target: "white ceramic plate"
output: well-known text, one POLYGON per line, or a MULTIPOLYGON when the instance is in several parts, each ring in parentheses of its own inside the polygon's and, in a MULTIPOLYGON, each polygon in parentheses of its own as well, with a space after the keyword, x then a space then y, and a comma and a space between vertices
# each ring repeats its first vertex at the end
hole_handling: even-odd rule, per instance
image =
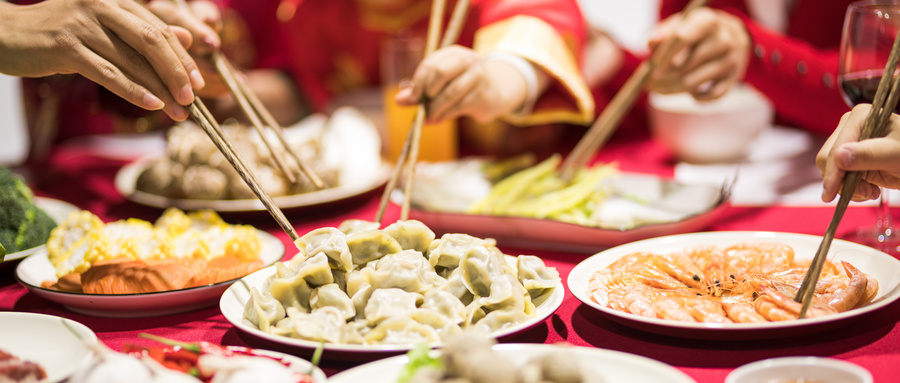
POLYGON ((609 319, 624 325, 650 332, 679 337, 720 340, 741 339, 760 339, 807 334, 833 328, 890 304, 900 297, 900 260, 875 249, 835 238, 830 248, 828 259, 833 262, 844 260, 850 262, 860 270, 878 280, 880 289, 873 301, 862 307, 830 316, 789 321, 761 323, 736 323, 714 324, 694 323, 645 317, 624 312, 605 307, 593 301, 590 296, 588 286, 591 275, 596 271, 604 268, 625 255, 640 251, 666 253, 701 244, 724 246, 745 242, 775 242, 789 245, 794 249, 797 259, 813 259, 823 237, 802 234, 771 232, 736 231, 683 234, 650 239, 619 246, 596 254, 579 263, 570 273, 567 281, 569 289, 577 299, 596 310, 609 319))
MULTIPOLYGON (((274 267, 268 267, 242 278, 243 283, 235 283, 225 291, 220 300, 220 308, 225 318, 241 331, 256 337, 293 348, 309 350, 314 350, 319 346, 319 342, 300 339, 270 334, 260 330, 251 324, 246 323, 243 318, 244 309, 251 296, 247 287, 261 289, 266 279, 277 271, 274 267)), ((535 316, 524 322, 503 329, 489 334, 495 338, 503 337, 523 331, 539 324, 551 315, 562 303, 564 296, 564 290, 561 282, 543 301, 537 304, 535 316)), ((415 344, 358 345, 352 344, 336 344, 326 343, 323 349, 328 352, 349 353, 389 353, 394 354, 410 350, 415 344)), ((434 347, 440 347, 437 343, 434 347)))
MULTIPOLYGON (((35 204, 49 215, 55 221, 59 223, 65 220, 71 212, 80 210, 79 208, 66 202, 54 199, 42 197, 35 197, 35 204)), ((40 250, 45 248, 45 244, 13 253, 7 253, 2 262, 10 262, 24 258, 40 250)))
MULTIPOLYGON (((122 167, 117 173, 115 179, 115 186, 118 192, 128 200, 144 205, 159 208, 175 207, 185 210, 211 209, 220 212, 242 212, 265 211, 265 206, 257 199, 213 200, 185 199, 178 199, 147 193, 136 189, 136 181, 142 172, 156 161, 158 157, 145 157, 122 167)), ((273 197, 274 204, 283 209, 296 209, 315 206, 340 201, 361 195, 381 187, 388 179, 391 166, 385 163, 377 171, 367 178, 361 178, 350 184, 345 184, 332 188, 294 195, 273 197)))
POLYGON ((293 355, 286 354, 274 351, 261 349, 254 349, 252 353, 270 357, 280 361, 286 364, 290 370, 311 375, 314 383, 327 383, 327 375, 318 367, 313 366, 311 362, 293 355))
MULTIPOLYGON (((617 181, 631 189, 640 189, 648 187, 655 189, 651 203, 656 210, 684 214, 685 218, 672 222, 644 224, 622 230, 587 226, 547 219, 504 216, 481 215, 427 210, 414 206, 410 213, 410 218, 422 221, 437 233, 464 232, 475 236, 493 238, 504 246, 584 253, 593 253, 602 249, 647 238, 700 231, 717 221, 729 204, 730 187, 726 185, 720 189, 698 185, 687 185, 649 175, 629 173, 623 173, 617 181)), ((395 203, 403 195, 398 193, 394 197, 395 203)))
MULTIPOLYGON (((646 357, 611 350, 583 347, 571 347, 565 349, 573 353, 582 367, 601 376, 604 383, 664 382, 669 383, 694 383, 695 381, 684 373, 670 366, 646 357)), ((379 383, 394 383, 408 360, 407 356, 401 355, 368 363, 339 373, 329 378, 329 383, 354 383, 358 382, 379 383)), ((533 358, 557 350, 558 346, 539 344, 499 344, 492 347, 497 353, 517 364, 521 365, 533 358)))
MULTIPOLYGON (((30 292, 43 298, 63 305, 72 311, 92 316, 129 318, 166 315, 196 310, 200 308, 213 306, 216 301, 234 280, 203 286, 171 291, 135 294, 86 294, 60 291, 40 287, 44 281, 56 281, 56 270, 49 260, 47 250, 43 249, 22 261, 16 269, 16 277, 30 292)), ((281 240, 266 232, 258 231, 262 245, 260 257, 267 266, 281 259, 286 251, 281 240)))
POLYGON ((91 358, 92 352, 85 342, 97 342, 97 337, 89 328, 80 323, 60 317, 42 314, 18 312, 0 312, 0 350, 8 352, 21 359, 37 363, 47 372, 47 378, 40 383, 60 382, 69 377, 82 364, 91 358), (77 331, 81 338, 71 331, 77 331))

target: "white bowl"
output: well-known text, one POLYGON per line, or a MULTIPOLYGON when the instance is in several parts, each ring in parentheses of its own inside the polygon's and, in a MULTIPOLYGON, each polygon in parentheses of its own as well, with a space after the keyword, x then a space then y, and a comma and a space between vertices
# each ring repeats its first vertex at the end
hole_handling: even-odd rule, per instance
POLYGON ((807 356, 787 357, 767 359, 747 364, 740 367, 729 373, 724 383, 791 383, 795 382, 822 383, 873 383, 873 377, 867 370, 855 364, 837 359, 807 356))
POLYGON ((752 142, 761 132, 772 124, 774 117, 774 109, 770 101, 758 91, 748 85, 739 85, 717 100, 706 102, 699 102, 687 93, 664 95, 651 92, 648 97, 649 109, 649 120, 653 137, 663 143, 678 160, 694 163, 710 163, 735 161, 745 157, 752 142))

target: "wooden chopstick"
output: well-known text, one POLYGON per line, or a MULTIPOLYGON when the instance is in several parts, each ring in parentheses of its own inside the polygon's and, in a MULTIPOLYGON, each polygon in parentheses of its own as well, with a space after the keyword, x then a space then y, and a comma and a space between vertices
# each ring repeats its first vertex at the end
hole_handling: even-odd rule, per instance
POLYGON ((265 132, 265 128, 261 120, 245 94, 241 90, 237 83, 236 76, 230 69, 229 65, 221 52, 217 51, 212 53, 212 59, 215 67, 244 113, 259 134, 263 142, 270 152, 275 163, 279 169, 289 180, 293 185, 296 181, 292 171, 288 169, 286 164, 280 153, 275 150, 267 138, 265 132))
MULTIPOLYGON (((657 46, 651 54, 649 59, 643 61, 628 79, 595 121, 591 127, 579 141, 564 161, 560 168, 561 178, 567 182, 572 180, 579 169, 583 168, 594 154, 607 140, 618 126, 625 114, 629 111, 648 80, 656 62, 660 59, 669 55, 672 43, 665 46, 657 46)), ((705 5, 708 0, 693 0, 682 10, 682 23, 690 12, 705 5)))
MULTIPOLYGON (((375 218, 374 222, 381 223, 389 201, 391 194, 396 187, 401 175, 404 175, 405 182, 404 189, 404 198, 401 210, 400 220, 407 220, 410 208, 412 189, 418 155, 420 138, 426 112, 426 99, 418 103, 416 113, 406 140, 391 176, 383 192, 375 218)), ((439 40, 441 48, 454 44, 458 38, 464 25, 469 6, 471 0, 460 0, 454 8, 443 39, 439 37, 445 6, 445 0, 433 0, 423 59, 432 53, 437 49, 439 40)))
MULTIPOLYGON (((817 281, 820 275, 839 224, 863 175, 862 171, 850 171, 844 174, 839 200, 836 206, 834 214, 824 235, 823 239, 794 299, 802 304, 797 318, 804 318, 813 298, 817 281)), ((897 33, 893 46, 869 113, 860 134, 859 140, 885 136, 887 123, 894 111, 900 98, 900 76, 894 77, 894 72, 900 58, 900 33, 897 33)))
POLYGON ((200 126, 260 200, 276 221, 298 247, 299 237, 293 227, 280 209, 261 185, 252 170, 245 164, 240 155, 234 148, 230 141, 200 98, 195 98, 194 102, 187 107, 191 116, 200 126))
MULTIPOLYGON (((292 158, 303 174, 313 183, 316 188, 320 189, 324 187, 324 184, 318 175, 303 161, 300 158, 289 144, 284 136, 282 126, 278 123, 274 117, 240 76, 233 76, 240 92, 245 96, 254 110, 262 119, 274 132, 287 152, 292 158)), ((236 72, 233 66, 228 60, 223 60, 227 67, 232 73, 236 72)))

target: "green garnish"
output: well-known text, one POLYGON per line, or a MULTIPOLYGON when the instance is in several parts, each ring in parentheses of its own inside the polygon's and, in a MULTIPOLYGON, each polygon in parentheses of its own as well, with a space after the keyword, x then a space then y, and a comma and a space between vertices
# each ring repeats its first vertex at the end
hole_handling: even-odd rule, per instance
POLYGON ((430 368, 438 370, 443 370, 443 365, 441 359, 438 357, 432 357, 430 354, 431 349, 427 344, 421 343, 416 346, 407 353, 409 361, 404 367, 397 380, 397 383, 405 383, 409 381, 417 371, 423 368, 430 368))
POLYGON ((181 342, 147 333, 140 333, 138 337, 154 340, 161 343, 172 346, 179 346, 184 349, 200 354, 202 350, 200 346, 195 343, 181 342))

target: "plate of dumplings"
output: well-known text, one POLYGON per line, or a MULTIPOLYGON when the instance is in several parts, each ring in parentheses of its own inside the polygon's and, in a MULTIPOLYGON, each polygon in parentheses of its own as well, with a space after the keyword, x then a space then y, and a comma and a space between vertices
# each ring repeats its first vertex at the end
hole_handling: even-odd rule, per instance
POLYGON ((299 252, 292 258, 246 276, 230 287, 220 299, 220 308, 225 318, 239 330, 258 338, 293 348, 315 350, 321 343, 326 351, 345 353, 403 353, 422 343, 438 348, 448 338, 472 328, 487 332, 490 337, 497 338, 524 331, 541 323, 561 305, 565 293, 556 268, 546 266, 539 257, 527 255, 512 256, 501 253, 493 239, 484 239, 460 233, 448 233, 438 237, 422 222, 411 220, 395 222, 382 229, 376 223, 349 219, 337 227, 324 227, 308 232, 298 240, 299 252))

